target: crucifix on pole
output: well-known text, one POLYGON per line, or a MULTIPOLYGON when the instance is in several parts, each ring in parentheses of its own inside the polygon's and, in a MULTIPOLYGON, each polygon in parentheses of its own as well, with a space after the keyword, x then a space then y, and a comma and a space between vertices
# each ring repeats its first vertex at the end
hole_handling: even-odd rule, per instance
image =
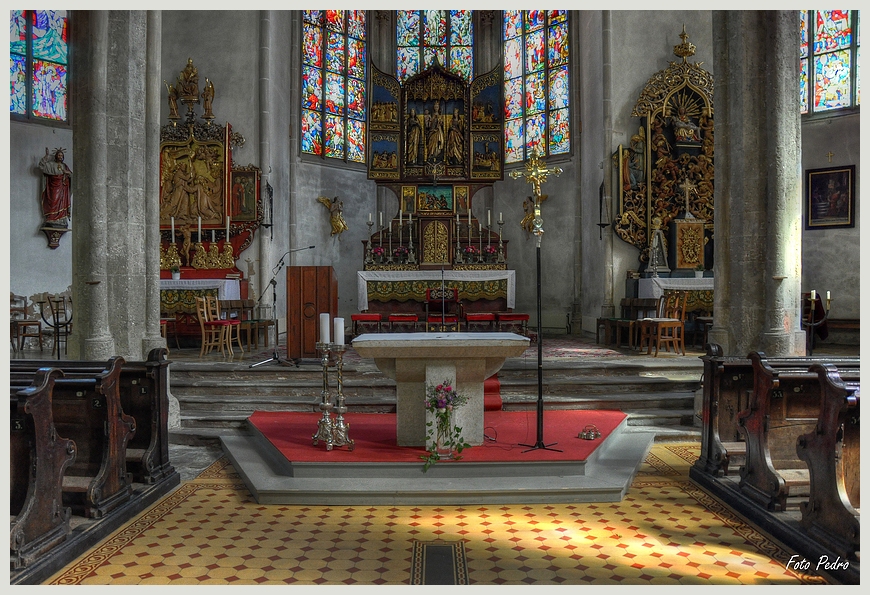
POLYGON ((520 444, 531 447, 526 452, 539 449, 551 450, 561 452, 561 450, 549 448, 555 444, 545 445, 543 439, 543 376, 542 353, 542 322, 541 269, 541 242, 544 231, 541 213, 541 204, 548 196, 541 194, 541 186, 550 174, 558 176, 563 172, 560 167, 547 168, 538 156, 537 152, 533 152, 532 156, 526 163, 526 172, 516 171, 511 172, 510 176, 515 179, 523 176, 527 182, 533 186, 534 208, 533 232, 536 237, 537 295, 537 334, 538 356, 538 387, 537 410, 537 438, 534 445, 520 444))
POLYGON ((690 179, 686 178, 680 186, 683 189, 685 197, 685 219, 694 219, 694 215, 690 212, 690 192, 696 188, 696 186, 690 179))

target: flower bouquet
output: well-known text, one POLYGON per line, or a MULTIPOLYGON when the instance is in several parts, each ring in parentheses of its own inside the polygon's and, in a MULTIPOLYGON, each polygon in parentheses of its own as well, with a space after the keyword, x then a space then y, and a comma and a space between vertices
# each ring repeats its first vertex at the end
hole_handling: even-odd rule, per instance
POLYGON ((459 459, 458 453, 469 446, 462 436, 462 427, 453 424, 452 417, 453 410, 465 403, 467 398, 456 391, 447 380, 434 386, 426 385, 425 409, 434 414, 434 421, 426 421, 427 433, 426 441, 428 452, 426 456, 420 457, 425 461, 424 472, 438 460, 449 459, 459 459))
POLYGON ((378 262, 382 261, 386 253, 386 251, 383 247, 379 245, 371 249, 371 252, 373 256, 378 262))
POLYGON ((408 252, 407 247, 400 245, 394 249, 393 254, 396 259, 401 263, 407 258, 408 252))
POLYGON ((483 254, 487 261, 491 261, 495 260, 498 251, 496 247, 490 244, 483 248, 483 254))
POLYGON ((463 250, 464 255, 471 257, 476 256, 478 253, 478 249, 474 245, 468 244, 470 245, 465 246, 463 250))

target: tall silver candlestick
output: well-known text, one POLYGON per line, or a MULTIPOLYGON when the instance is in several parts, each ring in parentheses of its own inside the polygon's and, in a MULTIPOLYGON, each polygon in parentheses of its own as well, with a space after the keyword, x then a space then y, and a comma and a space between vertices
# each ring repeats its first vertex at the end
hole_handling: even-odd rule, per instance
POLYGON ((410 264, 416 264, 416 259, 414 243, 413 234, 413 224, 409 222, 409 240, 408 257, 407 262, 410 264))
POLYGON ((373 264, 373 261, 371 249, 371 235, 372 237, 371 229, 374 224, 374 221, 369 221, 366 223, 369 229, 367 238, 366 243, 366 247, 364 264, 369 265, 373 264))
POLYGON ((355 446, 354 442, 348 435, 349 427, 344 418, 344 414, 347 410, 343 393, 343 380, 342 376, 343 362, 343 353, 348 347, 344 344, 331 344, 331 349, 337 356, 336 364, 337 378, 336 418, 333 424, 333 444, 338 447, 348 445, 348 450, 353 451, 355 446))
POLYGON ((502 235, 502 228, 504 223, 500 213, 500 217, 498 221, 499 231, 499 242, 497 262, 500 263, 505 263, 506 261, 504 250, 502 235))
POLYGON ((482 264, 483 260, 482 245, 482 228, 479 224, 479 239, 478 237, 479 243, 478 257, 477 262, 482 264))
POLYGON ((392 221, 388 230, 387 229, 388 241, 388 245, 387 262, 391 264, 393 262, 392 245, 392 221))
POLYGON ((316 342, 316 348, 321 354, 322 373, 323 385, 321 393, 321 402, 319 406, 322 416, 318 423, 318 427, 317 431, 312 438, 314 445, 318 445, 318 441, 323 441, 326 445, 327 451, 331 451, 335 445, 334 438, 334 425, 329 413, 333 408, 330 396, 328 381, 328 363, 330 348, 330 343, 316 342))

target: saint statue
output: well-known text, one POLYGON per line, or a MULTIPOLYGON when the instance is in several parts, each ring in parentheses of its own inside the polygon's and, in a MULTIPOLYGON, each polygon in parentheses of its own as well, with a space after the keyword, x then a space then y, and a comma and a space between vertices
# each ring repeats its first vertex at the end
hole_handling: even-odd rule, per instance
POLYGON ((458 108, 454 108, 453 114, 448 132, 447 141, 447 160, 452 164, 458 165, 464 163, 464 153, 463 149, 464 141, 463 123, 458 108))
POLYGON ((405 163, 411 165, 416 165, 418 161, 418 156, 422 134, 422 130, 415 109, 411 109, 410 111, 407 135, 406 140, 406 154, 405 163))
POLYGON ((202 94, 204 112, 202 117, 209 120, 215 117, 212 111, 212 104, 214 97, 214 87, 212 82, 207 78, 202 94))
POLYGON ((318 201, 326 207, 330 213, 331 235, 341 234, 344 231, 348 230, 348 227, 343 218, 342 212, 343 206, 343 202, 336 197, 331 201, 326 197, 318 197, 318 201))
POLYGON ((427 140, 426 149, 427 159, 435 160, 442 152, 444 147, 444 142, 443 117, 440 111, 440 103, 436 101, 433 108, 433 112, 426 123, 427 129, 427 140))
POLYGON ((41 199, 41 203, 45 224, 49 226, 66 228, 70 217, 71 199, 71 171, 64 161, 64 150, 58 147, 52 156, 46 146, 45 155, 41 159, 38 166, 44 175, 45 183, 41 199))

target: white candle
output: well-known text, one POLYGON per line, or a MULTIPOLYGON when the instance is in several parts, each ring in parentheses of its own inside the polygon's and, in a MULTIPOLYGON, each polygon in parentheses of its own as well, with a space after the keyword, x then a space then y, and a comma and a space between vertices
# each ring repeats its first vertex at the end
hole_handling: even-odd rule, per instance
POLYGON ((831 297, 831 293, 829 289, 826 293, 826 297, 827 301, 830 301, 831 297))
POLYGON ((379 213, 379 226, 382 227, 383 227, 383 213, 381 210, 379 213))
POLYGON ((334 319, 334 340, 335 344, 344 345, 344 318, 338 317, 334 319))
POLYGON ((460 222, 460 216, 458 212, 456 214, 456 222, 458 226, 460 222))
POLYGON ((471 225, 472 217, 472 213, 469 205, 468 216, 468 222, 469 226, 471 225))
POLYGON ((319 317, 320 321, 320 342, 326 344, 330 343, 330 336, 329 317, 329 313, 320 313, 319 317))
POLYGON ((230 241, 230 218, 228 215, 226 218, 226 241, 230 241))
POLYGON ((198 219, 198 241, 201 242, 201 216, 199 216, 198 219))
POLYGON ((482 224, 483 223, 479 222, 479 233, 482 233, 482 224))
POLYGON ((175 232, 174 217, 175 216, 171 216, 171 238, 170 243, 174 243, 175 232))
POLYGON ((409 213, 408 217, 408 221, 409 227, 412 223, 412 213, 409 213))
POLYGON ((402 210, 399 210, 399 224, 400 228, 402 224, 402 214, 403 216, 402 210))
POLYGON ((491 210, 487 210, 487 217, 488 227, 491 227, 491 210))
POLYGON ((503 220, 502 212, 500 212, 499 215, 499 222, 502 222, 503 220))
POLYGON ((215 241, 215 231, 213 228, 211 231, 211 242, 214 243, 215 241))
POLYGON ((815 300, 817 296, 816 291, 815 289, 811 290, 811 296, 810 294, 811 300, 815 300))
POLYGON ((372 220, 372 215, 371 211, 368 215, 368 220, 371 224, 372 220))

